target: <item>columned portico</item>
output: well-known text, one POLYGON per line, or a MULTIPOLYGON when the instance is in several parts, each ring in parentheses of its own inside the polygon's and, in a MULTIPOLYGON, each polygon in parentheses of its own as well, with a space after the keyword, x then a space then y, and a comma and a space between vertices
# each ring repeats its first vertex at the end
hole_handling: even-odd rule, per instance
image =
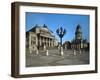
POLYGON ((54 42, 53 38, 48 37, 41 35, 43 36, 39 36, 38 38, 38 42, 39 42, 38 46, 43 47, 45 45, 47 47, 53 47, 54 46, 54 42))

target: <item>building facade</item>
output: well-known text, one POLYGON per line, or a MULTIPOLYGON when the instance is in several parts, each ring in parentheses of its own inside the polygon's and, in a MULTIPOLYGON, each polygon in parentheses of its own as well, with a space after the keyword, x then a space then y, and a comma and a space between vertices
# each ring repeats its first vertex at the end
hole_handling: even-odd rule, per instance
POLYGON ((68 50, 66 49, 71 49, 71 45, 70 41, 65 41, 63 44, 63 49, 68 50))
POLYGON ((87 42, 87 40, 83 38, 81 28, 82 27, 78 24, 76 28, 75 34, 75 38, 76 39, 72 40, 71 44, 71 48, 74 49, 79 49, 77 50, 81 49, 85 49, 86 50, 87 49, 88 51, 89 46, 89 42, 87 42))
POLYGON ((26 33, 26 48, 27 48, 31 51, 29 52, 39 49, 43 49, 45 47, 46 48, 53 47, 58 45, 57 42, 57 40, 54 35, 52 31, 44 24, 43 26, 39 26, 37 25, 28 31, 26 33))

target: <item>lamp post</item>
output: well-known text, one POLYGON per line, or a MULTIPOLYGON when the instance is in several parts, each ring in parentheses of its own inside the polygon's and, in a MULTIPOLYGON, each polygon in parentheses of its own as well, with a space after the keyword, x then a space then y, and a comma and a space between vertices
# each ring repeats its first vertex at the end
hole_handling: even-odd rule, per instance
POLYGON ((60 38, 60 46, 61 44, 60 49, 60 54, 63 55, 63 51, 62 40, 63 37, 66 33, 66 29, 64 29, 61 27, 57 29, 56 32, 57 34, 60 38))

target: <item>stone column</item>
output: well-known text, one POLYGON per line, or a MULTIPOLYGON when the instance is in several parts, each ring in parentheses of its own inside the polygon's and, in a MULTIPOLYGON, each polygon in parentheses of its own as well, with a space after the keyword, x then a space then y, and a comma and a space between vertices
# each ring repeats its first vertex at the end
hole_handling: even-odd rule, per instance
POLYGON ((41 47, 41 37, 40 35, 39 40, 40 42, 39 43, 41 47))
POLYGON ((50 46, 50 37, 49 39, 49 48, 50 46))
POLYGON ((50 48, 52 46, 52 42, 50 38, 50 48))
POLYGON ((49 44, 51 48, 51 39, 49 39, 49 44))
POLYGON ((50 39, 50 45, 52 48, 52 39, 50 39))
POLYGON ((46 48, 48 44, 47 43, 47 37, 46 40, 46 48))
POLYGON ((31 46, 31 36, 29 36, 29 46, 31 46))
POLYGON ((48 48, 49 46, 49 37, 48 39, 48 48))
POLYGON ((43 39, 41 35, 41 46, 43 43, 43 39))
POLYGON ((46 45, 46 38, 44 37, 45 47, 46 45))
POLYGON ((46 40, 46 48, 48 46, 47 41, 47 37, 46 40))
POLYGON ((49 37, 48 40, 48 48, 50 46, 49 41, 49 37))
POLYGON ((48 39, 48 48, 49 46, 49 37, 48 39))
POLYGON ((53 40, 52 38, 51 42, 52 48, 53 46, 53 40))
POLYGON ((43 46, 44 44, 44 37, 42 37, 43 41, 43 46))
POLYGON ((31 45, 32 40, 30 39, 32 39, 30 34, 29 39, 29 51, 31 55, 32 51, 32 43, 31 45))

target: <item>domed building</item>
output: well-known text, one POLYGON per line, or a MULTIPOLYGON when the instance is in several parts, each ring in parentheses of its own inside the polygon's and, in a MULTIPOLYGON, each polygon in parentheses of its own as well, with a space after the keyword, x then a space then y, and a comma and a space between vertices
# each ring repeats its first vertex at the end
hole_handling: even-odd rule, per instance
POLYGON ((38 49, 42 49, 45 45, 46 48, 51 47, 57 46, 58 44, 57 45, 57 40, 54 35, 52 31, 44 24, 45 25, 41 26, 35 25, 33 28, 26 32, 26 49, 27 47, 30 51, 38 49))
POLYGON ((78 24, 76 28, 75 34, 75 38, 76 39, 72 40, 71 44, 71 48, 74 49, 79 49, 77 50, 82 49, 88 49, 89 48, 89 44, 86 39, 84 39, 82 35, 81 26, 78 24))

